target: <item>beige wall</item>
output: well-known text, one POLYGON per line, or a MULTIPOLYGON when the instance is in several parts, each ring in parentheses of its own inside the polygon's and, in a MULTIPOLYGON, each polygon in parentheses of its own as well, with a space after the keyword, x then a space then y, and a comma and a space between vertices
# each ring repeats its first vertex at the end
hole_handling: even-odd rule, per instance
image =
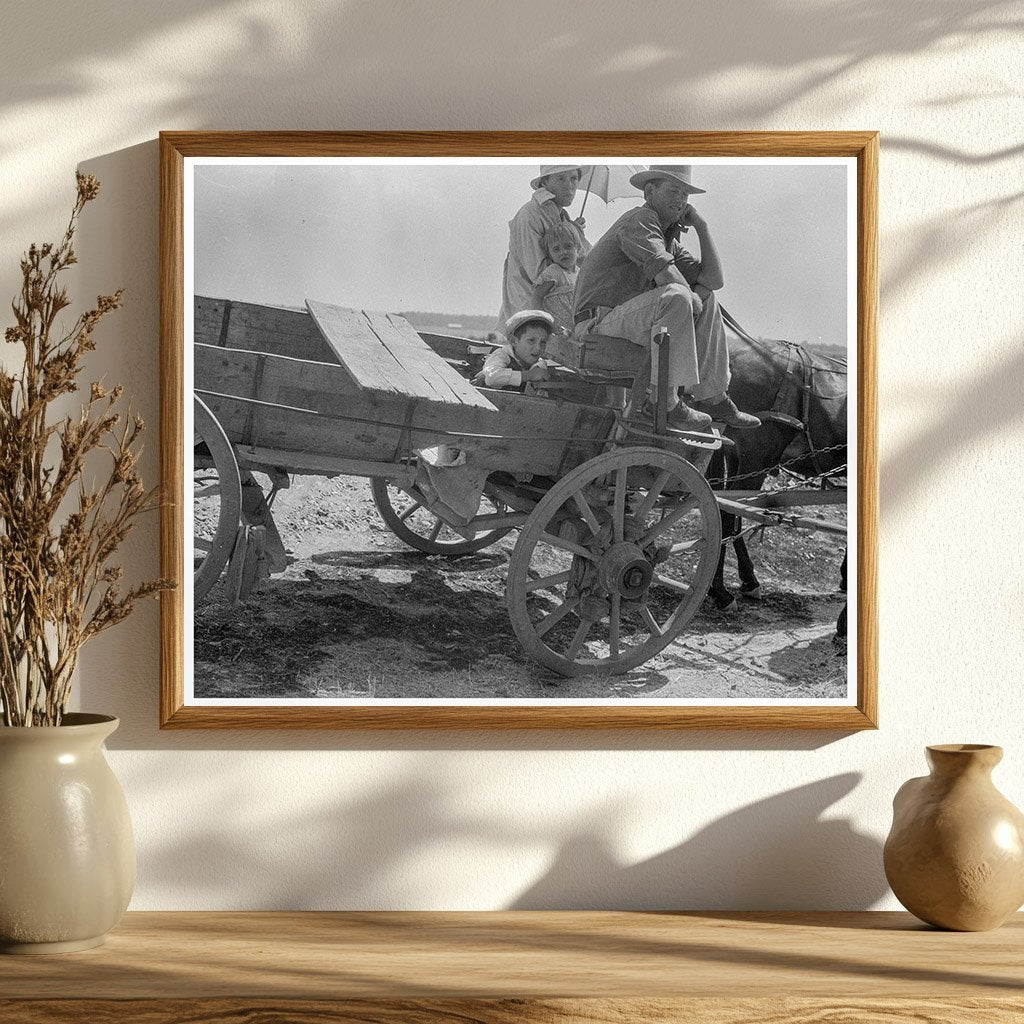
MULTIPOLYGON (((1010 799, 1024 806, 1024 574, 1022 564, 1022 196, 1019 4, 960 0, 914 3, 715 0, 626 4, 524 0, 514 3, 98 1, 85 5, 17 0, 6 5, 0 69, 0 295, 13 294, 20 250, 59 233, 72 194, 75 165, 98 174, 105 188, 82 229, 79 299, 125 284, 128 307, 104 326, 96 367, 125 382, 155 428, 158 406, 156 133, 162 128, 875 129, 882 131, 880 376, 882 508, 880 557, 881 731, 869 734, 496 735, 164 733, 157 730, 158 624, 154 605, 94 644, 84 657, 81 704, 123 718, 109 756, 132 801, 140 858, 136 908, 469 908, 577 906, 854 908, 894 906, 879 865, 892 794, 902 780, 921 771, 926 742, 996 742, 1008 750, 997 780, 1010 799)), ((157 571, 155 522, 134 536, 128 562, 141 575, 157 571)))

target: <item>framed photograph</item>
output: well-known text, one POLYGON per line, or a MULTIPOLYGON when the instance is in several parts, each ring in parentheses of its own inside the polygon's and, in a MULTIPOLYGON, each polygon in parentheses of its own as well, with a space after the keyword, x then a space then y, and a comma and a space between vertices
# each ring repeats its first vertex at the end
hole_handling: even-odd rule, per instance
POLYGON ((163 595, 161 726, 173 728, 782 728, 851 730, 876 727, 876 457, 877 133, 327 133, 167 132, 161 134, 162 571, 179 585, 163 595))

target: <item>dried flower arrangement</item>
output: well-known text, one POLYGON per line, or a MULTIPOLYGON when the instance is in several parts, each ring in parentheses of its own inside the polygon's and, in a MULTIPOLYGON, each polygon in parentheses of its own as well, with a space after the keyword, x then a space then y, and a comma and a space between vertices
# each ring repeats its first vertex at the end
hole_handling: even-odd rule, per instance
POLYGON ((99 183, 93 176, 77 173, 77 199, 62 242, 31 246, 21 262, 22 286, 12 305, 16 325, 6 328, 6 342, 24 347, 24 362, 18 376, 0 370, 0 698, 3 726, 59 725, 70 698, 73 675, 82 644, 132 613, 135 602, 172 585, 160 578, 121 591, 122 568, 109 562, 139 515, 159 505, 158 487, 147 492, 136 469, 142 446, 135 443, 146 425, 129 407, 123 415, 113 410, 125 391, 120 384, 108 391, 100 381, 93 381, 80 414, 48 422, 51 403, 80 389, 77 381, 85 354, 95 349, 93 333, 100 320, 121 305, 122 290, 97 298, 96 307, 81 314, 67 332, 57 325, 57 317, 71 302, 58 276, 77 261, 72 243, 83 206, 98 196, 99 183), (111 460, 108 480, 100 486, 84 482, 85 463, 91 454, 111 460))

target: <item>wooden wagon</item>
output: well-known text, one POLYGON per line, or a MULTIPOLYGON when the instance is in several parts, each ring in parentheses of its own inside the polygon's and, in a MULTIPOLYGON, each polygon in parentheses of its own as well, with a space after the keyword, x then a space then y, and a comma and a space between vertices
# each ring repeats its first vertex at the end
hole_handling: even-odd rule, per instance
MULTIPOLYGON (((477 388, 468 380, 488 349, 465 339, 417 332, 402 317, 308 301, 303 311, 195 297, 193 355, 194 596, 197 603, 219 582, 232 600, 251 592, 263 576, 285 569, 289 563, 272 517, 273 498, 296 474, 366 476, 382 519, 402 541, 427 554, 459 556, 483 549, 513 530, 520 531, 509 562, 505 601, 516 636, 533 660, 565 676, 588 672, 620 673, 642 664, 669 644, 686 628, 708 591, 721 547, 719 502, 703 474, 711 453, 722 441, 717 435, 681 436, 662 429, 647 435, 626 432, 617 409, 597 403, 600 389, 629 382, 642 350, 627 343, 564 344, 560 353, 569 367, 542 395, 477 388), (445 499, 453 473, 462 484, 477 474, 483 491, 477 512, 466 516, 445 499)), ((745 515, 771 515, 748 507, 763 500, 749 495, 745 515)))

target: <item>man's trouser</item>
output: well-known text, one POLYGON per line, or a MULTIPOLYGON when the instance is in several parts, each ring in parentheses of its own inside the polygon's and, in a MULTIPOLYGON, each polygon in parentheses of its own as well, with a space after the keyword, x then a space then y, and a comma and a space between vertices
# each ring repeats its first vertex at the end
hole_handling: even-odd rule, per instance
MULTIPOLYGON (((577 332, 625 338, 639 345, 651 346, 651 337, 663 327, 670 333, 668 380, 670 390, 681 389, 692 399, 699 401, 715 398, 728 390, 730 378, 727 342, 715 293, 699 286, 698 297, 704 303, 701 312, 694 318, 693 292, 685 285, 669 284, 655 288, 605 312, 594 321, 577 325, 577 332)), ((657 352, 652 349, 652 380, 658 380, 657 352)))

